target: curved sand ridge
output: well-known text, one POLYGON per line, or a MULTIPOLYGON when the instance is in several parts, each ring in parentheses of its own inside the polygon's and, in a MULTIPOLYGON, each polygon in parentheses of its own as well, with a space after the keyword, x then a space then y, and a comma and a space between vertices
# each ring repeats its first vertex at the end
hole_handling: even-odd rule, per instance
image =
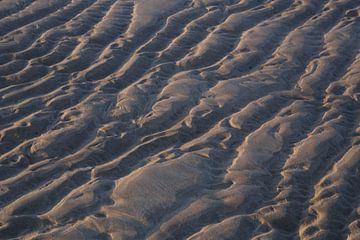
POLYGON ((117 0, 60 0, 56 1, 2 0, 0 4, 0 239, 252 239, 351 240, 360 239, 360 78, 360 2, 356 0, 117 0))

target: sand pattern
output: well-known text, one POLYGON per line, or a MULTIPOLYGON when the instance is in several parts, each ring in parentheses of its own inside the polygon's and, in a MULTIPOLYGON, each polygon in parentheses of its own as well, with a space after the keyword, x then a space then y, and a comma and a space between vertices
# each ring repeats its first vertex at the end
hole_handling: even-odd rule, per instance
POLYGON ((245 239, 354 240, 360 238, 360 1, 356 0, 56 0, 0 0, 0 239, 72 240, 169 239, 245 239))

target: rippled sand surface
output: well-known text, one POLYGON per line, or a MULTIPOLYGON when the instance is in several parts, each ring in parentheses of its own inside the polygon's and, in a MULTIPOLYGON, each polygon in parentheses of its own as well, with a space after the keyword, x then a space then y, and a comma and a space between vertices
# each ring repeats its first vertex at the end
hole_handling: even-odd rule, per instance
POLYGON ((0 0, 0 239, 72 240, 139 239, 162 240, 166 239, 313 240, 355 240, 360 238, 360 0, 19 0, 0 0))

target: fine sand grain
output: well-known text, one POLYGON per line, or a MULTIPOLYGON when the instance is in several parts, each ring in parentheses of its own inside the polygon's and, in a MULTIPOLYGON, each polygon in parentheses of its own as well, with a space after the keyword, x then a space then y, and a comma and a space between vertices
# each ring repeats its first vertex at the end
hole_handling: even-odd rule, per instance
POLYGON ((308 240, 360 240, 360 0, 0 0, 0 239, 73 240, 171 239, 308 240))

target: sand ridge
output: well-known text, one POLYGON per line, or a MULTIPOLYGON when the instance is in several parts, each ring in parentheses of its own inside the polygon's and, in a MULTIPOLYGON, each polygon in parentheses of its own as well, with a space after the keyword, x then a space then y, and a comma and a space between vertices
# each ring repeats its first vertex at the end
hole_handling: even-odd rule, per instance
POLYGON ((0 4, 0 239, 249 239, 354 240, 360 238, 359 186, 360 146, 360 2, 356 0, 64 0, 55 1, 2 0, 0 4))

